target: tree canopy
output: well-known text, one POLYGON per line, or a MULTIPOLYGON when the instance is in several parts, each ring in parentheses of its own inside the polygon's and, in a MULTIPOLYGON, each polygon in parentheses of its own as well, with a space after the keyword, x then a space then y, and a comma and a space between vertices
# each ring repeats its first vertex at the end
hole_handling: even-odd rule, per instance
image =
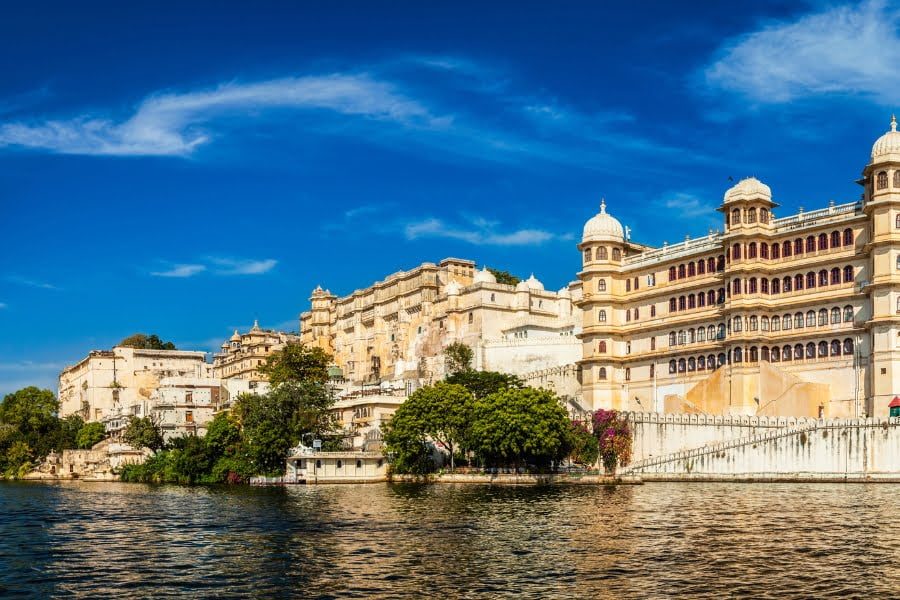
POLYGON ((176 346, 170 341, 163 342, 156 334, 152 334, 148 335, 143 333, 136 333, 121 340, 116 346, 127 347, 138 349, 163 350, 177 350, 176 346))
POLYGON ((488 267, 487 270, 494 275, 498 283, 510 285, 517 285, 521 280, 520 278, 512 274, 507 271, 496 269, 488 267))
POLYGON ((510 389, 519 389, 524 387, 522 380, 514 375, 491 371, 484 371, 466 370, 453 373, 444 379, 448 383, 461 385, 472 393, 476 399, 481 399, 491 394, 510 389))
POLYGON ((138 449, 147 447, 155 452, 163 448, 165 444, 161 431, 157 424, 149 417, 132 417, 123 436, 124 441, 131 446, 138 449))
POLYGON ((319 347, 309 348, 298 342, 290 342, 281 349, 273 352, 259 368, 260 373, 265 375, 273 387, 288 382, 310 382, 323 384, 328 381, 328 366, 333 358, 319 347))
POLYGON ((443 352, 445 359, 446 369, 447 373, 452 374, 471 370, 474 353, 471 347, 461 342, 453 342, 445 348, 443 352))

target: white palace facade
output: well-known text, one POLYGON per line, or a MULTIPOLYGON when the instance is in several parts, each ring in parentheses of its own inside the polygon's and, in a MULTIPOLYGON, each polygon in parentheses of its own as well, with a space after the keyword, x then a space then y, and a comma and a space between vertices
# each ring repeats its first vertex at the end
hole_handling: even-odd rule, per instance
POLYGON ((580 293, 583 399, 588 408, 708 414, 777 415, 824 417, 888 416, 888 403, 900 390, 900 134, 893 119, 890 130, 877 140, 859 181, 863 189, 860 200, 776 219, 772 211, 777 207, 769 187, 755 178, 744 179, 726 192, 721 207, 725 231, 655 249, 633 242, 605 207, 586 223, 579 248, 582 258, 580 293))

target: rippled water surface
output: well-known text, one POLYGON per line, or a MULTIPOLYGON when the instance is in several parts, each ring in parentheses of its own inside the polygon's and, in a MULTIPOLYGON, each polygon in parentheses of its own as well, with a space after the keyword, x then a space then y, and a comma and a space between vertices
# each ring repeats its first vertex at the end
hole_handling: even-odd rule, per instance
POLYGON ((32 484, 0 483, 0 595, 159 597, 163 596, 436 597, 752 597, 822 596, 900 597, 900 485, 712 484, 665 483, 608 488, 586 486, 527 488, 441 485, 357 485, 279 488, 180 488, 111 483, 32 484))

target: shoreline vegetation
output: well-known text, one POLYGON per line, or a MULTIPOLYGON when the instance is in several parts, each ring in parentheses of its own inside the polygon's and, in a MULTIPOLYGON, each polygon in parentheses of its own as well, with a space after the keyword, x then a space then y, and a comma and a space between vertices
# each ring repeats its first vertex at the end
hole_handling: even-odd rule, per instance
MULTIPOLYGON (((614 481, 610 474, 630 460, 631 434, 627 421, 614 411, 596 411, 591 421, 571 420, 559 398, 550 391, 527 387, 515 375, 471 369, 472 349, 457 342, 444 349, 449 374, 445 380, 416 390, 404 401, 384 428, 384 452, 389 461, 388 479, 460 477, 481 480, 514 477, 533 480, 576 479, 569 468, 574 467, 583 475, 601 464, 607 475, 588 475, 604 481, 614 481)), ((206 436, 183 436, 165 441, 160 428, 150 417, 132 418, 121 439, 134 448, 147 448, 154 453, 142 463, 124 465, 117 474, 123 482, 188 484, 247 484, 252 477, 277 478, 284 475, 287 453, 299 441, 307 446, 320 439, 323 451, 345 450, 345 436, 332 410, 335 398, 327 376, 332 357, 318 348, 307 348, 292 342, 270 356, 259 370, 270 379, 271 390, 265 395, 241 394, 231 408, 218 413, 208 425, 206 436)), ((57 418, 59 403, 51 391, 28 388, 6 396, 0 406, 0 474, 7 479, 23 478, 53 450, 90 447, 106 438, 102 423, 85 423, 78 417, 57 418)))

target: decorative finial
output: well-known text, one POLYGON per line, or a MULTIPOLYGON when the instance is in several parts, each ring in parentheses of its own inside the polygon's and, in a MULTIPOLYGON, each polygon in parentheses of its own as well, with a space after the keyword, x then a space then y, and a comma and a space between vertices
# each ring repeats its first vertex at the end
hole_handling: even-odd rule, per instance
POLYGON ((891 122, 891 130, 892 132, 896 132, 897 128, 897 121, 896 117, 893 113, 892 115, 891 122))
POLYGON ((605 202, 605 198, 601 198, 600 209, 601 214, 605 214, 606 213, 605 206, 606 206, 605 202))

